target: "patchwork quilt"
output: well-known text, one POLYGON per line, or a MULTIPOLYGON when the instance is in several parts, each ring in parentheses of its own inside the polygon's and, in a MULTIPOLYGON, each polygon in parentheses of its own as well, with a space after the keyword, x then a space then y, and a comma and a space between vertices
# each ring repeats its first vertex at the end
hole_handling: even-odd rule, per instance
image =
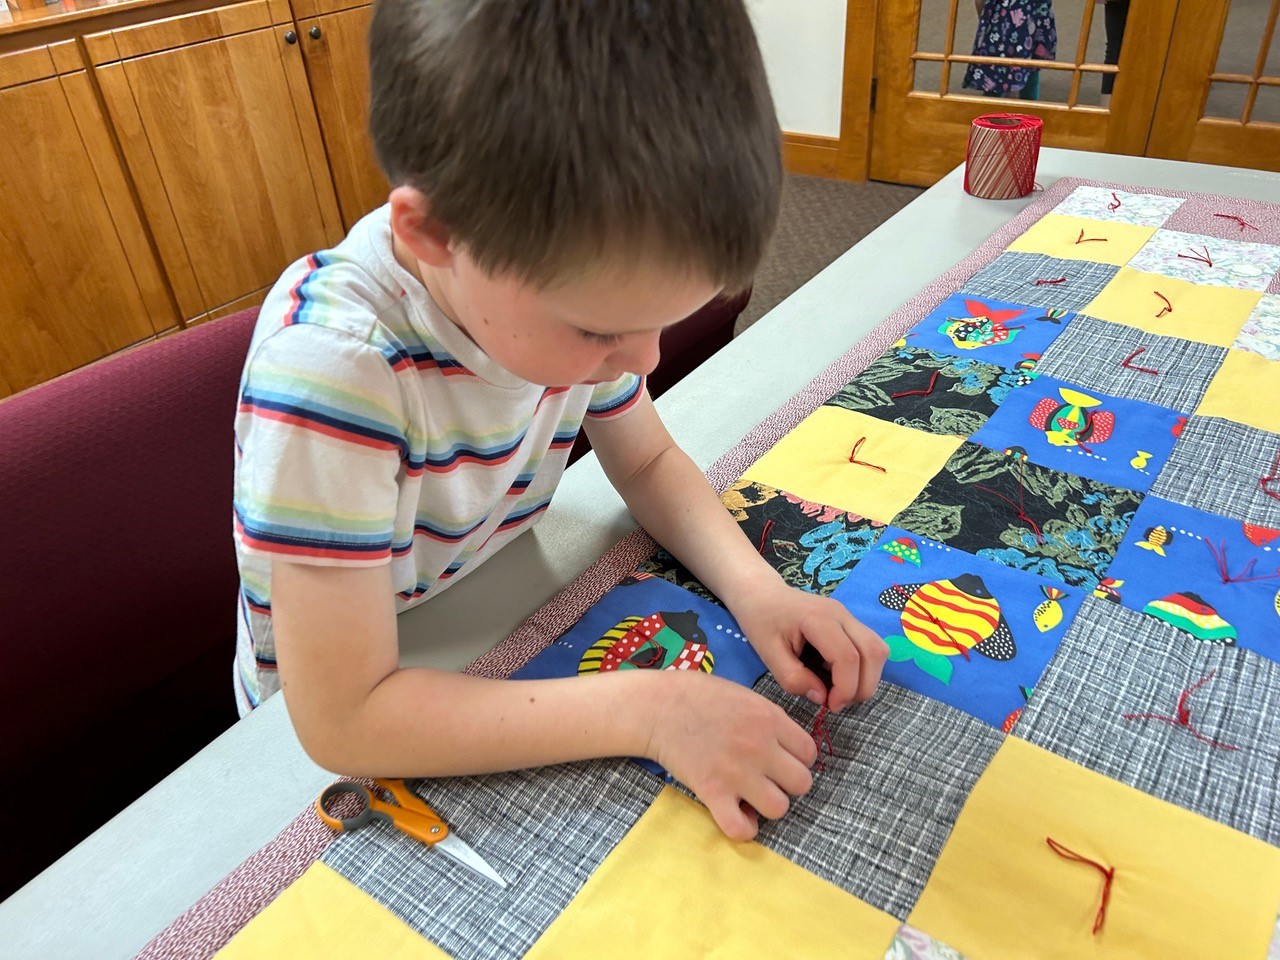
POLYGON ((790 585, 836 599, 886 640, 891 656, 878 694, 835 716, 781 691, 719 600, 643 535, 633 537, 472 671, 517 679, 633 669, 701 669, 752 687, 825 735, 814 789, 748 845, 725 841, 704 809, 659 768, 622 759, 489 776, 417 782, 413 785, 509 883, 504 891, 382 824, 332 839, 303 816, 288 833, 150 945, 143 956, 377 954, 464 958, 843 956, 853 958, 1268 957, 1280 908, 1280 205, 1067 179, 892 318, 712 469, 725 505, 755 547, 790 585))

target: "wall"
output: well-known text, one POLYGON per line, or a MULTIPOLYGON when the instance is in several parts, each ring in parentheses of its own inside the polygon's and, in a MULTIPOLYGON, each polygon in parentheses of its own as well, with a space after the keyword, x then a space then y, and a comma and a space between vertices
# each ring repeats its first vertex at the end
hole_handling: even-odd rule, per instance
POLYGON ((846 0, 746 0, 756 29, 781 126, 787 133, 801 133, 837 138, 839 133, 846 0))

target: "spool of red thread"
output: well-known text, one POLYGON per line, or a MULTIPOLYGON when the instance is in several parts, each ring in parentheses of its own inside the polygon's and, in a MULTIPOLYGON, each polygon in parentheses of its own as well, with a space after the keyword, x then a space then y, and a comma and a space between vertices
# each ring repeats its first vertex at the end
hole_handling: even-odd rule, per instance
POLYGON ((1043 127, 1042 119, 1028 115, 1003 113, 979 116, 972 122, 966 155, 964 189, 968 194, 985 199, 1012 199, 1029 195, 1033 190, 1043 127))

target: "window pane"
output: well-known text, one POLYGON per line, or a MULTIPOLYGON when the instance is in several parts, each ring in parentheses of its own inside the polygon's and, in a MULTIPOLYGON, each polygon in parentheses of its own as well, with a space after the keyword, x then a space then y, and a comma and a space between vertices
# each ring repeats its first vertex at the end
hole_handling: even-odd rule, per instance
POLYGON ((913 90, 937 94, 940 90, 942 63, 934 61, 915 61, 915 75, 913 90))
POLYGON ((1264 122, 1280 124, 1280 87, 1270 86, 1259 86, 1251 117, 1250 122, 1264 122))
POLYGON ((1211 85, 1203 113, 1204 117, 1214 117, 1240 120, 1243 114, 1243 109, 1248 86, 1242 83, 1214 81, 1211 85))
POLYGON ((1252 75, 1260 45, 1260 39, 1266 23, 1272 0, 1231 0, 1225 29, 1218 56, 1216 72, 1252 75))

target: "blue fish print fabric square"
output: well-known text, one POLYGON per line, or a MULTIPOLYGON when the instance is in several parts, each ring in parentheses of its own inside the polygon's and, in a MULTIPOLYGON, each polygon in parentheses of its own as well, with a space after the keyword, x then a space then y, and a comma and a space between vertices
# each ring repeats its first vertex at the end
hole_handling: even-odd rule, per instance
POLYGON ((1280 530, 1244 523, 1149 495, 1142 503, 1104 583, 1109 598, 1179 628, 1197 640, 1243 647, 1280 662, 1280 530))
POLYGON ((974 274, 961 288, 961 293, 981 299, 990 298, 1031 306, 1078 311, 1095 299, 1106 285, 1114 279, 1120 268, 1110 264, 1055 258, 1044 254, 1006 251, 974 274))
POLYGON ((972 438, 973 442, 1040 465, 1084 476, 1112 485, 1145 492, 1149 489, 1172 451, 1186 417, 1165 407, 1084 390, 1052 377, 1041 376, 1011 397, 972 438))
POLYGON ((890 658, 883 675, 887 680, 950 705, 993 726, 1008 730, 1053 656, 1087 591, 1003 566, 891 526, 883 534, 877 549, 871 552, 832 596, 889 644, 890 658))
POLYGON ((970 356, 985 363, 1011 369, 1038 359, 1074 316, 1062 309, 1033 306, 961 293, 948 297, 908 333, 904 339, 907 346, 949 356, 970 356))

